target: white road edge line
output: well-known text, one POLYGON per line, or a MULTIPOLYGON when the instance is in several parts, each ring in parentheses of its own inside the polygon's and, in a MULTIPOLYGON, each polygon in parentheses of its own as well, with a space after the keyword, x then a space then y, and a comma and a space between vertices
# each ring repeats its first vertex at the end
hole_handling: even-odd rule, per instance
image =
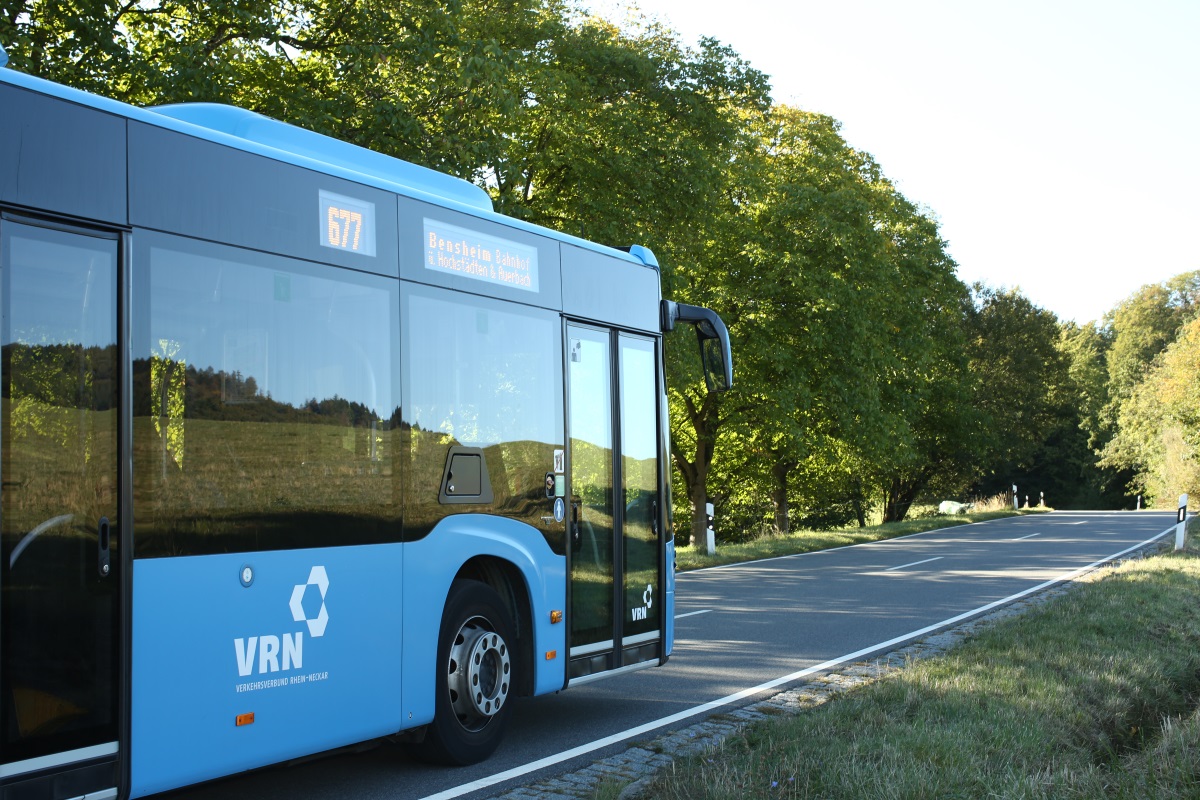
POLYGON ((711 609, 706 610, 702 610, 681 614, 677 614, 673 619, 678 620, 684 618, 702 614, 711 613, 711 609))
POLYGON ((996 608, 1059 583, 1070 581, 1111 561, 1154 542, 1175 531, 1177 526, 1172 526, 1151 538, 1117 553, 1013 595, 925 627, 816 665, 703 704, 511 769, 427 796, 420 800, 449 800, 496 785, 644 734, 665 726, 690 718, 831 668, 868 654, 918 637, 996 608))
POLYGON ((1041 535, 1041 533, 1033 533, 1028 535, 1011 540, 1013 541, 1021 541, 1041 535))
POLYGON ((925 560, 914 562, 885 569, 884 572, 894 571, 922 564, 929 563, 933 561, 940 560, 945 557, 933 557, 925 560))

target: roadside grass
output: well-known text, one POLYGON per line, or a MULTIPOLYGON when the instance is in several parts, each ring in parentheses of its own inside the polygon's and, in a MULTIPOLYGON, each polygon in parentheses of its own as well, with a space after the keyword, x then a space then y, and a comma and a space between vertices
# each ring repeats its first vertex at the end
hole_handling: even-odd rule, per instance
POLYGON ((748 542, 730 544, 718 543, 714 556, 707 555, 704 543, 693 543, 689 547, 676 547, 676 566, 679 571, 683 571, 816 551, 893 538, 931 530, 1025 514, 1051 511, 1050 507, 1016 510, 1011 509, 986 511, 957 515, 924 515, 898 522, 825 531, 798 531, 782 536, 763 536, 748 542))
POLYGON ((611 779, 602 780, 597 788, 593 796, 593 800, 619 800, 621 794, 624 788, 624 784, 617 780, 611 779))
POLYGON ((648 787, 642 796, 681 800, 754 797, 771 798, 1194 798, 1200 795, 1200 551, 1194 538, 1200 527, 1193 523, 1186 551, 1142 559, 1096 574, 1057 599, 989 627, 948 653, 910 666, 794 717, 777 718, 749 727, 713 752, 680 760, 648 787))

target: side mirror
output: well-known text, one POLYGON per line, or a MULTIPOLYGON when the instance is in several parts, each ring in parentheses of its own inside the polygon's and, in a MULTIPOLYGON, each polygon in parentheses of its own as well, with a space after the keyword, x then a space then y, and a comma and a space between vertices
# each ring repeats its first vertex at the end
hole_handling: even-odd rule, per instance
POLYGON ((705 374, 706 382, 710 391, 724 392, 730 388, 732 383, 732 373, 731 362, 728 356, 729 345, 727 341, 723 343, 718 337, 705 338, 697 326, 701 356, 705 374))
POLYGON ((706 383, 710 391, 724 392, 731 388, 733 380, 731 348, 727 326, 711 309, 663 300, 662 327, 664 332, 673 330, 677 321, 694 324, 697 334, 706 383))

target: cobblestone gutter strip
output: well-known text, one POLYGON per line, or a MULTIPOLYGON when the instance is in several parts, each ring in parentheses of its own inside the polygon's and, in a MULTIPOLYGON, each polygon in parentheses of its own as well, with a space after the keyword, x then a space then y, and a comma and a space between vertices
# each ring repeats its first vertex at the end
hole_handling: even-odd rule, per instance
MULTIPOLYGON (((620 754, 596 761, 589 766, 494 796, 493 800, 592 800, 603 782, 626 785, 618 800, 639 800, 653 777, 660 769, 671 764, 676 756, 694 755, 719 746, 731 735, 752 723, 772 717, 798 714, 817 706, 842 693, 870 683, 915 661, 940 655, 981 629, 1066 593, 1076 585, 1103 573, 1103 567, 1069 582, 1059 584, 949 629, 930 635, 872 659, 855 662, 841 669, 812 677, 795 687, 775 694, 767 698, 711 715, 694 724, 631 747, 620 754)), ((1111 567, 1171 548, 1174 542, 1164 540, 1105 565, 1111 567)))

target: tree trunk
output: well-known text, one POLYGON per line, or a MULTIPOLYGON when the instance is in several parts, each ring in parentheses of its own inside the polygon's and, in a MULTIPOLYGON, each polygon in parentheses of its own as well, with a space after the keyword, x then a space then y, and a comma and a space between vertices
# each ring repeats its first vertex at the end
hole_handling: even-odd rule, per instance
POLYGON ((689 487, 689 496, 692 506, 691 528, 688 532, 688 538, 694 540, 700 546, 705 546, 707 539, 707 489, 705 481, 699 481, 694 485, 689 487))
POLYGON ((852 500, 858 524, 860 528, 866 528, 865 505, 865 498, 861 480, 855 478, 853 481, 854 488, 852 500))
POLYGON ((671 448, 675 462, 683 477, 692 509, 690 530, 678 532, 680 546, 686 546, 692 541, 705 541, 707 525, 706 505, 707 501, 707 480, 712 460, 715 441, 720 424, 717 393, 707 391, 698 407, 691 395, 685 392, 683 396, 684 406, 695 437, 695 453, 690 459, 680 443, 680 437, 671 436, 671 448))
POLYGON ((907 487, 896 480, 886 492, 883 522, 901 522, 907 514, 912 502, 907 487))
POLYGON ((788 480, 790 473, 796 466, 796 461, 781 459, 777 455, 771 469, 773 481, 772 488, 772 500, 774 511, 774 534, 783 536, 790 532, 790 507, 788 497, 788 480))
POLYGON ((905 518, 913 502, 929 481, 929 475, 923 470, 914 475, 907 478, 893 478, 890 484, 885 491, 884 522, 899 522, 905 518))

